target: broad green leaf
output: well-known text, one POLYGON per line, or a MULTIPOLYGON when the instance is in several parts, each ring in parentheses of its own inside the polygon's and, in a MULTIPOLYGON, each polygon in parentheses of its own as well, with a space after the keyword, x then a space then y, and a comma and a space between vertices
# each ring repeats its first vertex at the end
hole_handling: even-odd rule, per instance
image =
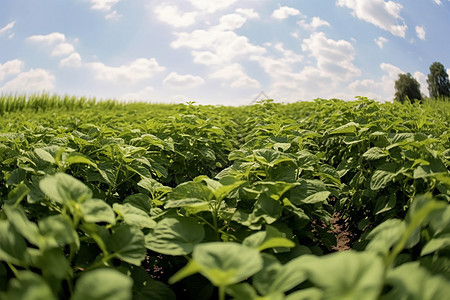
POLYGON ((9 287, 5 299, 12 300, 56 300, 57 298, 53 293, 50 287, 42 277, 37 274, 30 271, 20 271, 17 276, 17 278, 10 279, 9 287))
POLYGON ((199 244, 204 239, 205 233, 203 226, 199 224, 193 219, 185 217, 173 218, 166 217, 162 219, 156 226, 151 233, 147 234, 145 238, 147 248, 156 252, 168 255, 185 255, 191 253, 195 245, 199 244))
POLYGON ((36 246, 40 246, 40 235, 38 227, 35 223, 29 221, 25 213, 25 212, 21 206, 12 206, 4 205, 3 209, 7 216, 9 221, 22 236, 25 237, 28 241, 36 246))
POLYGON ((348 123, 343 125, 330 131, 330 134, 345 134, 349 133, 356 134, 357 130, 357 129, 359 126, 360 125, 354 122, 350 122, 348 123))
POLYGON ((305 260, 308 256, 301 256, 288 262, 287 264, 283 265, 273 256, 265 254, 267 255, 263 255, 264 263, 264 268, 254 275, 253 280, 253 284, 261 295, 267 295, 275 293, 284 293, 292 289, 307 279, 306 274, 301 268, 305 260))
POLYGON ((120 218, 124 220, 124 222, 131 225, 135 225, 141 228, 153 228, 156 226, 156 222, 149 216, 149 214, 138 208, 130 204, 131 203, 119 204, 115 203, 113 206, 114 211, 117 213, 120 218))
POLYGON ((107 245, 107 249, 111 252, 117 257, 126 262, 139 266, 144 259, 147 252, 145 248, 145 240, 143 232, 139 228, 135 226, 121 224, 112 228, 112 234, 108 239, 106 245, 107 245))
POLYGON ((263 165, 267 165, 270 167, 272 167, 280 163, 287 161, 293 161, 293 159, 285 155, 281 152, 270 149, 258 149, 253 151, 253 154, 256 161, 263 165))
POLYGON ((387 254, 392 246, 396 244, 399 241, 406 229, 405 222, 397 219, 390 219, 378 225, 375 229, 374 228, 366 238, 371 240, 367 246, 365 250, 373 251, 382 254, 387 254))
POLYGON ((150 193, 153 199, 157 197, 165 194, 173 190, 169 187, 163 185, 157 181, 151 178, 145 178, 143 179, 136 184, 140 187, 141 187, 146 190, 150 193))
POLYGON ((441 174, 446 175, 444 174, 449 174, 449 172, 444 164, 441 160, 437 159, 430 159, 428 165, 421 165, 416 168, 413 173, 414 179, 420 178, 424 178, 441 174))
POLYGON ((45 148, 37 148, 34 150, 37 155, 43 160, 52 164, 55 164, 55 151, 51 151, 57 149, 52 149, 48 147, 45 148))
POLYGON ((54 249, 43 251, 38 260, 38 266, 42 271, 42 275, 48 280, 52 280, 57 279, 61 280, 67 277, 72 271, 71 267, 68 260, 64 254, 62 249, 54 248, 54 249))
POLYGON ((308 289, 303 289, 292 293, 288 295, 285 299, 286 300, 320 300, 324 299, 324 295, 323 291, 318 288, 306 288, 308 289))
POLYGON ((131 278, 114 269, 98 269, 96 270, 90 271, 83 274, 76 283, 74 294, 71 300, 132 300, 132 290, 133 282, 131 278))
POLYGON ((128 203, 133 206, 143 211, 144 212, 149 213, 152 207, 151 201, 152 203, 152 201, 150 197, 144 194, 138 193, 139 194, 134 194, 129 196, 125 198, 124 203, 128 203))
POLYGON ((387 163, 376 169, 371 178, 370 183, 370 188, 373 190, 378 190, 383 188, 397 177, 398 174, 396 168, 396 164, 392 163, 387 163))
POLYGON ((44 238, 44 242, 47 247, 52 248, 57 247, 61 247, 68 244, 75 244, 78 248, 80 243, 78 234, 72 226, 72 222, 68 217, 61 215, 54 215, 42 219, 38 221, 38 226, 41 233, 44 238))
POLYGON ((88 199, 81 204, 81 210, 83 219, 87 222, 93 223, 102 222, 106 222, 111 224, 115 224, 115 215, 113 209, 105 201, 98 199, 88 199))
POLYGON ((8 193, 8 200, 5 200, 5 203, 10 204, 20 203, 25 197, 29 194, 30 190, 26 184, 22 183, 21 183, 18 185, 12 190, 8 193))
POLYGON ((421 255, 426 255, 441 249, 445 249, 449 248, 450 244, 450 233, 448 234, 444 234, 435 238, 432 239, 422 248, 421 255))
POLYGON ((284 234, 276 229, 275 227, 266 224, 266 231, 261 231, 253 234, 244 239, 242 244, 248 247, 256 248, 260 251, 263 251, 267 249, 279 247, 286 247, 291 248, 295 246, 294 242, 286 238, 284 234))
POLYGON ((377 299, 382 290, 384 281, 384 265, 381 257, 373 253, 367 252, 356 252, 348 251, 339 252, 320 257, 316 257, 310 256, 306 258, 303 257, 302 263, 299 270, 304 271, 309 279, 314 285, 324 290, 324 299, 343 299, 347 300, 354 299, 354 300, 365 299, 369 300, 373 299, 377 299), (346 273, 342 273, 344 269, 346 273))
POLYGON ((366 158, 368 160, 375 160, 388 156, 388 155, 387 151, 377 147, 373 147, 366 151, 362 156, 366 158))
POLYGON ((26 251, 27 247, 25 239, 21 236, 9 222, 4 220, 0 220, 0 260, 11 263, 17 265, 22 265, 25 259, 26 251))
POLYGON ((90 165, 94 167, 97 167, 97 164, 96 164, 89 158, 79 153, 74 152, 67 154, 67 155, 64 160, 69 166, 73 164, 77 164, 77 163, 81 164, 85 164, 90 165))
POLYGON ((305 180, 303 179, 299 181, 299 185, 291 189, 290 194, 291 196, 289 200, 296 205, 321 203, 327 200, 327 199, 330 194, 325 185, 322 181, 316 180, 305 180))
POLYGON ((146 300, 150 299, 155 300, 176 300, 175 294, 172 289, 162 282, 158 280, 152 279, 151 277, 144 267, 140 266, 140 267, 130 267, 131 276, 134 282, 133 287, 133 300, 146 300))
POLYGON ((41 180, 39 184, 41 190, 52 200, 60 204, 64 204, 70 201, 73 201, 81 203, 86 200, 92 198, 92 191, 85 185, 80 181, 67 174, 63 173, 56 173, 58 174, 48 176, 41 180))
POLYGON ((193 253, 193 258, 191 262, 172 277, 168 282, 173 283, 197 272, 199 272, 208 279, 216 286, 220 287, 224 287, 241 282, 262 269, 263 265, 263 261, 257 249, 249 248, 237 243, 225 242, 214 242, 212 243, 200 244, 195 247, 193 253))
POLYGON ((389 285, 393 286, 393 290, 386 295, 383 299, 390 300, 398 299, 419 300, 430 300, 447 299, 450 294, 450 282, 443 277, 436 275, 435 277, 424 268, 420 266, 418 262, 412 262, 410 263, 406 263, 390 271, 387 275, 386 281, 389 285))

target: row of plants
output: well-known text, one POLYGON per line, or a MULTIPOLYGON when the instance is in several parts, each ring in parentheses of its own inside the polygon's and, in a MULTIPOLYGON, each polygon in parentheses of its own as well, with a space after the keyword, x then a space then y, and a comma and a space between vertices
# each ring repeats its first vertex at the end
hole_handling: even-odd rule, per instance
POLYGON ((350 103, 334 99, 282 105, 267 101, 247 107, 220 107, 188 105, 153 105, 138 103, 113 106, 92 105, 90 109, 68 110, 60 106, 51 105, 37 113, 31 107, 5 113, 0 121, 0 243, 0 299, 325 299, 444 299, 449 294, 450 266, 449 255, 450 235, 449 117, 431 105, 382 104, 363 98, 350 103), (353 224, 357 239, 351 251, 335 252, 336 239, 332 231, 336 211, 349 224, 353 224))

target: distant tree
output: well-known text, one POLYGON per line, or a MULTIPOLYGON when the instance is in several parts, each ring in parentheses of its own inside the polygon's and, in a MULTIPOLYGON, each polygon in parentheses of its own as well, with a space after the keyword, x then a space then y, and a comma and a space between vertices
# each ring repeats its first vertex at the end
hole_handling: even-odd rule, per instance
POLYGON ((398 78, 395 82, 395 99, 393 100, 403 103, 407 100, 411 101, 412 104, 417 100, 422 100, 422 96, 420 90, 420 85, 418 81, 409 73, 405 74, 399 74, 398 78))
POLYGON ((427 80, 429 93, 431 98, 450 97, 450 87, 449 76, 446 71, 443 65, 438 62, 434 62, 430 67, 430 73, 427 80))

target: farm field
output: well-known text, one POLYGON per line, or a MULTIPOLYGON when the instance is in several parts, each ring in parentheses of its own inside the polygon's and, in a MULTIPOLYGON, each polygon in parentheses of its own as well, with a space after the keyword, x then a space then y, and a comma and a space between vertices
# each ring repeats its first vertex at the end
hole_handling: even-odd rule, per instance
POLYGON ((450 101, 427 100, 424 104, 379 103, 362 97, 350 102, 334 99, 282 104, 265 101, 242 107, 125 103, 40 94, 26 98, 22 96, 0 96, 0 299, 69 299, 76 300, 105 299, 109 300, 142 299, 272 299, 276 300, 319 299, 448 299, 450 292, 450 101))

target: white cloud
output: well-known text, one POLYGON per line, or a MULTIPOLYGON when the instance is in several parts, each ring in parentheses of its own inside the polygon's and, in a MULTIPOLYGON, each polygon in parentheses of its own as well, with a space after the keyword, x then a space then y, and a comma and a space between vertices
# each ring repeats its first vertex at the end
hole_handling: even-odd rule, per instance
POLYGON ((4 64, 0 64, 0 80, 1 82, 6 76, 20 73, 24 66, 24 63, 20 60, 16 59, 5 62, 4 64))
POLYGON ((228 30, 232 30, 237 29, 243 26, 245 23, 247 19, 241 15, 239 14, 227 14, 229 15, 225 15, 220 18, 220 23, 217 28, 224 31, 228 30))
POLYGON ((211 27, 207 30, 196 30, 192 32, 186 32, 176 33, 177 39, 171 43, 171 46, 176 49, 183 47, 192 49, 191 53, 194 58, 194 62, 206 65, 211 65, 228 64, 235 59, 252 55, 265 53, 266 50, 263 47, 251 44, 246 36, 240 36, 231 30, 243 25, 245 20, 243 16, 236 14, 231 14, 221 17, 219 25, 211 27))
POLYGON ((278 19, 285 19, 289 17, 290 16, 294 16, 301 15, 301 12, 297 9, 291 7, 283 6, 279 8, 272 13, 272 17, 278 19))
POLYGON ((222 0, 218 1, 206 0, 188 0, 193 6, 201 10, 202 11, 209 13, 213 13, 219 10, 221 10, 229 7, 234 4, 238 0, 222 0))
POLYGON ((136 92, 132 92, 124 94, 120 96, 119 95, 119 99, 135 101, 150 100, 155 97, 155 90, 153 87, 149 86, 143 89, 136 92))
POLYGON ((29 71, 21 73, 14 79, 9 81, 5 83, 1 89, 3 92, 16 93, 29 93, 43 91, 50 91, 54 89, 55 80, 55 76, 50 73, 49 71, 41 69, 30 69, 29 71))
POLYGON ((235 88, 259 88, 261 87, 260 83, 256 80, 248 76, 241 65, 237 63, 232 64, 218 70, 210 75, 210 78, 217 79, 222 79, 230 82, 230 87, 235 88))
POLYGON ((130 63, 130 64, 117 67, 108 66, 100 62, 91 63, 87 64, 94 73, 96 78, 100 80, 109 81, 119 83, 125 81, 134 83, 152 77, 155 73, 161 72, 165 70, 165 68, 159 65, 155 58, 150 59, 140 58, 130 63))
POLYGON ((108 11, 112 9, 112 5, 113 6, 122 0, 90 0, 91 5, 92 3, 91 9, 95 10, 99 10, 108 11))
POLYGON ((180 12, 177 6, 164 4, 156 7, 155 12, 160 20, 172 26, 177 27, 186 27, 191 25, 195 23, 195 19, 199 14, 196 12, 185 12, 187 13, 180 12))
POLYGON ((15 21, 13 21, 9 23, 4 27, 0 28, 0 36, 6 35, 6 34, 8 35, 8 39, 11 39, 14 35, 14 33, 11 33, 11 31, 15 24, 15 21))
POLYGON ((428 89, 427 76, 421 72, 417 71, 415 73, 414 71, 413 77, 419 82, 420 86, 421 93, 425 95, 428 94, 428 89))
POLYGON ((52 45, 56 43, 61 43, 66 41, 66 38, 64 34, 58 32, 54 32, 47 35, 34 35, 27 38, 28 42, 29 41, 40 43, 43 43, 48 45, 52 45))
POLYGON ((426 32, 423 26, 417 26, 415 27, 416 33, 419 39, 424 40, 425 40, 426 34, 426 32))
POLYGON ((195 76, 190 74, 182 75, 175 72, 171 72, 164 80, 163 83, 171 87, 176 88, 191 88, 196 87, 203 84, 204 83, 204 79, 203 78, 199 76, 195 76))
POLYGON ((62 67, 79 67, 82 65, 82 61, 81 57, 77 52, 73 53, 69 56, 61 60, 59 66, 62 67))
POLYGON ((374 39, 375 43, 377 44, 380 49, 383 49, 385 43, 389 42, 388 41, 386 38, 382 37, 377 37, 379 38, 374 39))
POLYGON ((336 5, 349 8, 353 10, 352 14, 360 19, 373 24, 391 33, 396 36, 405 37, 407 26, 400 15, 401 9, 403 8, 401 4, 393 1, 375 0, 338 0, 336 5))
POLYGON ((117 13, 117 11, 115 10, 105 16, 105 19, 115 20, 116 21, 121 19, 122 17, 122 15, 117 13))
POLYGON ((378 100, 383 101, 390 101, 394 98, 395 90, 395 81, 397 80, 400 73, 405 73, 399 68, 391 64, 385 63, 380 63, 380 69, 387 73, 378 80, 369 79, 361 80, 357 80, 353 82, 349 85, 349 88, 355 96, 357 95, 364 96, 378 100))
POLYGON ((435 3, 439 5, 440 5, 443 3, 439 0, 434 0, 435 3))
POLYGON ((68 43, 60 43, 54 48, 51 54, 51 56, 62 56, 69 55, 75 52, 75 49, 73 45, 68 43))
POLYGON ((305 29, 314 31, 316 30, 320 27, 322 26, 326 26, 330 27, 331 25, 327 21, 323 20, 319 17, 313 17, 312 21, 308 24, 305 20, 301 20, 296 23, 305 29))
POLYGON ((253 9, 250 9, 238 8, 234 11, 237 13, 248 18, 249 19, 258 19, 260 17, 258 13, 253 9))
POLYGON ((353 63, 355 55, 355 51, 352 45, 348 41, 342 40, 335 41, 337 40, 328 39, 323 32, 320 32, 311 34, 310 38, 303 41, 302 46, 302 51, 310 51, 312 57, 314 57, 317 61, 317 66, 321 71, 334 76, 339 76, 340 79, 347 80, 353 77, 360 75, 360 71, 353 63))

